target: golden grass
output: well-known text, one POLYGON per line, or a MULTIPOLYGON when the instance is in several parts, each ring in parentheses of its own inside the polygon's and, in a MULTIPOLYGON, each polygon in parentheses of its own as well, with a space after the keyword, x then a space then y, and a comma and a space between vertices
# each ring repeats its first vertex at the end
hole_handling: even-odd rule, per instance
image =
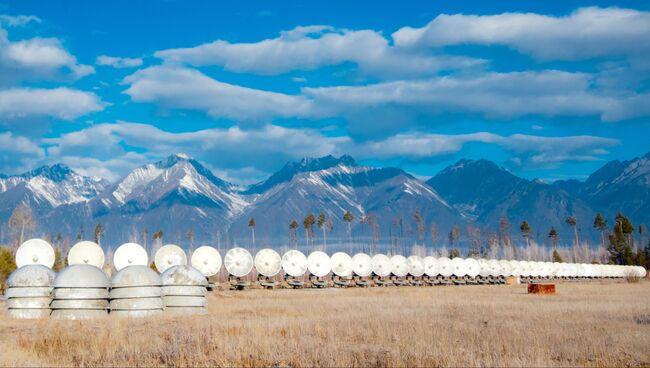
POLYGON ((276 290, 220 291, 211 294, 209 316, 127 320, 112 318, 100 321, 70 322, 47 320, 32 322, 0 318, 1 365, 128 366, 485 366, 650 366, 650 281, 644 280, 637 283, 613 282, 561 283, 555 296, 526 295, 525 286, 489 286, 300 290, 276 290))

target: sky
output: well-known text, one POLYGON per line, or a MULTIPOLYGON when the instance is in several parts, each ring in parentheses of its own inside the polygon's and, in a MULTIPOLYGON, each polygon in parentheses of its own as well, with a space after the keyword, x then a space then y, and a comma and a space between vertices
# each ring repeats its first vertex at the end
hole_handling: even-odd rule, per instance
POLYGON ((8 175, 24 172, 45 164, 64 163, 84 175, 100 176, 114 182, 134 168, 178 152, 190 154, 224 179, 243 185, 262 180, 288 162, 315 156, 351 154, 361 165, 396 166, 425 179, 462 158, 493 160, 519 176, 550 181, 569 178, 584 179, 609 160, 634 158, 650 151, 650 2, 429 1, 248 1, 39 1, 0 1, 0 173, 8 175))

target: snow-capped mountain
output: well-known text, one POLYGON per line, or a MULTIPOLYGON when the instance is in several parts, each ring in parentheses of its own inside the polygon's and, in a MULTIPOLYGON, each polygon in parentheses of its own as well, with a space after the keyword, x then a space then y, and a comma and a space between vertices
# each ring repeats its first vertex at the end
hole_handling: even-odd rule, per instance
POLYGON ((250 218, 255 218, 257 223, 257 234, 264 240, 287 237, 290 222, 295 219, 300 225, 307 214, 312 213, 317 216, 323 211, 334 220, 335 228, 331 231, 332 235, 341 237, 348 232, 342 217, 346 211, 350 211, 356 219, 354 227, 359 236, 370 236, 369 224, 365 231, 358 221, 365 216, 375 217, 383 238, 387 239, 392 223, 400 216, 410 223, 412 214, 417 208, 425 220, 434 220, 441 224, 448 225, 459 220, 458 212, 452 208, 430 187, 400 169, 394 168, 378 168, 359 166, 349 155, 338 158, 328 156, 317 159, 304 159, 297 163, 290 163, 266 181, 255 186, 255 190, 265 188, 232 228, 239 232, 247 232, 246 226, 250 218))
POLYGON ((100 178, 83 176, 75 172, 65 165, 60 164, 45 166, 23 174, 11 176, 3 176, 0 180, 0 217, 5 223, 15 208, 22 203, 28 204, 36 214, 41 214, 62 205, 85 202, 96 196, 107 186, 107 182, 100 178))
POLYGON ((576 216, 581 227, 588 232, 595 213, 587 202, 572 195, 559 187, 547 184, 537 180, 528 180, 518 177, 488 160, 462 160, 448 167, 426 182, 436 190, 451 204, 468 218, 479 224, 492 229, 498 229, 501 217, 507 218, 511 224, 513 233, 517 232, 520 223, 525 220, 529 222, 536 237, 542 242, 552 225, 559 230, 566 228, 565 219, 570 216, 576 216))
POLYGON ((638 222, 648 224, 650 223, 650 152, 644 156, 626 161, 610 161, 587 178, 586 182, 568 181, 559 182, 555 184, 568 190, 573 194, 589 202, 593 208, 602 213, 609 218, 613 218, 618 212, 622 212, 638 222))
POLYGON ((141 238, 145 228, 150 234, 161 228, 169 241, 185 241, 191 228, 197 239, 207 238, 207 234, 214 234, 217 229, 223 229, 239 215, 248 204, 244 198, 235 191, 235 186, 217 177, 208 169, 195 160, 184 154, 177 154, 155 163, 136 168, 125 177, 88 202, 81 204, 61 207, 54 211, 47 219, 51 227, 61 227, 73 232, 82 227, 91 231, 95 223, 101 223, 106 230, 106 238, 118 241, 136 240, 141 238))

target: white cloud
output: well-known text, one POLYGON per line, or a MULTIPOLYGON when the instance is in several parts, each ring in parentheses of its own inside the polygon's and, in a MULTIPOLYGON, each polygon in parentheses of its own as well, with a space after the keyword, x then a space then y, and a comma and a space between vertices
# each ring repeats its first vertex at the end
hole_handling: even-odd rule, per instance
POLYGON ((125 93, 129 95, 133 101, 154 103, 166 108, 199 110, 204 111, 210 116, 218 118, 222 117, 234 119, 251 120, 269 120, 275 117, 302 117, 310 115, 311 102, 302 96, 295 96, 243 87, 221 82, 213 79, 196 70, 184 68, 160 66, 143 69, 125 78, 123 83, 130 84, 125 93))
POLYGON ((405 27, 392 34, 396 46, 410 48, 435 47, 464 44, 493 45, 505 45, 541 60, 573 60, 612 56, 647 57, 650 47, 650 12, 629 9, 588 7, 581 8, 566 16, 561 17, 549 16, 532 13, 504 13, 496 15, 440 15, 422 28, 405 27))
POLYGON ((62 87, 51 89, 29 88, 13 88, 5 90, 0 90, 0 117, 8 119, 39 117, 51 117, 66 120, 73 120, 89 113, 102 110, 105 106, 100 100, 98 96, 92 93, 62 87))
POLYGON ((485 61, 456 56, 443 55, 438 56, 394 48, 381 33, 371 30, 363 30, 355 31, 324 26, 308 26, 282 32, 279 37, 251 43, 231 43, 219 40, 194 47, 164 50, 156 52, 155 56, 164 59, 168 62, 180 62, 195 66, 219 65, 230 71, 266 74, 280 74, 295 70, 310 70, 329 65, 337 65, 349 62, 356 64, 363 73, 388 77, 403 76, 432 75, 442 70, 455 70, 482 65, 485 61))
POLYGON ((9 39, 6 31, 0 28, 0 82, 13 83, 26 79, 30 80, 55 79, 62 75, 68 76, 74 79, 78 79, 88 75, 94 73, 94 67, 78 63, 76 57, 69 53, 63 46, 60 40, 53 38, 43 38, 37 37, 13 42, 9 39))
POLYGON ((33 169, 35 165, 44 158, 44 150, 36 143, 25 137, 17 136, 10 132, 0 133, 0 166, 3 170, 2 174, 10 174, 21 173, 33 169))
POLYGON ((452 135, 419 133, 398 134, 379 141, 372 141, 358 145, 354 149, 359 157, 386 159, 396 158, 419 159, 424 159, 438 156, 456 154, 468 143, 481 143, 498 145, 512 154, 519 166, 546 167, 553 167, 567 161, 588 161, 599 160, 601 156, 608 153, 605 149, 618 145, 620 141, 613 139, 594 136, 580 136, 550 137, 516 134, 509 136, 504 136, 486 132, 452 135))
POLYGON ((5 25, 15 27, 23 26, 27 25, 32 22, 37 23, 41 23, 41 19, 35 16, 31 15, 18 15, 14 16, 2 14, 0 14, 0 25, 5 25))
POLYGON ((102 55, 97 57, 96 61, 96 65, 109 66, 116 68, 131 68, 140 66, 143 64, 143 60, 140 58, 125 58, 102 55))
POLYGON ((386 82, 362 86, 346 86, 315 88, 303 88, 303 93, 314 100, 315 105, 325 110, 321 114, 345 114, 390 105, 405 107, 430 114, 448 113, 477 114, 490 119, 509 119, 528 115, 559 116, 598 116, 605 121, 615 121, 647 115, 650 111, 641 101, 648 101, 648 95, 621 94, 614 96, 605 95, 591 89, 591 76, 587 74, 550 70, 538 71, 499 73, 489 73, 467 76, 446 76, 426 80, 386 82))

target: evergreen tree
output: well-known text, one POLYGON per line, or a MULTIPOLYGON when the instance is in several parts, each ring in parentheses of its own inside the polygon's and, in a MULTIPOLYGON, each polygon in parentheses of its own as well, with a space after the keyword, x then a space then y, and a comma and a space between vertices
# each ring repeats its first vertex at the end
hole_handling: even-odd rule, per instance
POLYGON ((573 228, 574 234, 574 244, 576 247, 579 246, 579 239, 577 229, 577 221, 576 217, 572 216, 570 216, 564 221, 573 228))
POLYGON ((298 222, 295 219, 291 221, 291 223, 289 225, 289 235, 290 239, 294 244, 295 247, 297 247, 297 230, 296 230, 299 226, 298 222))
POLYGON ((558 242, 559 238, 559 235, 557 231, 554 227, 552 227, 549 232, 548 237, 551 241, 553 245, 554 249, 558 248, 557 247, 558 242))
POLYGON ((526 245, 528 248, 529 244, 529 239, 531 232, 531 228, 529 224, 525 219, 521 224, 520 226, 520 230, 522 234, 522 235, 526 241, 526 245))
POLYGON ((351 224, 354 219, 354 215, 349 211, 346 211, 344 215, 343 216, 343 220, 347 223, 348 231, 349 242, 350 254, 352 253, 352 243, 351 228, 351 224))
POLYGON ((303 226, 305 230, 306 236, 306 245, 309 246, 309 238, 313 231, 313 225, 315 224, 316 220, 315 216, 314 215, 310 213, 303 221, 303 226))
POLYGON ((0 285, 4 286, 4 284, 9 275, 16 269, 16 263, 15 265, 14 255, 12 251, 9 247, 0 247, 0 285))
POLYGON ((614 228, 614 233, 609 235, 609 245, 607 249, 610 254, 610 263, 617 265, 629 265, 633 264, 633 253, 631 247, 627 241, 626 236, 623 230, 623 222, 618 220, 614 228))
POLYGON ((318 229, 322 231, 323 237, 323 245, 325 248, 326 244, 326 230, 325 226, 326 222, 326 216, 324 211, 319 214, 316 225, 317 224, 318 229))
POLYGON ((601 215, 603 214, 598 213, 594 220, 593 227, 601 233, 601 246, 605 247, 605 232, 607 229, 607 223, 606 219, 601 215))
POLYGON ((250 218, 248 223, 248 227, 251 229, 252 238, 253 248, 255 248, 255 242, 256 244, 255 237, 255 232, 256 222, 255 218, 250 218))
POLYGON ((555 249, 552 254, 552 260, 553 262, 557 262, 562 263, 563 261, 557 249, 555 249))

